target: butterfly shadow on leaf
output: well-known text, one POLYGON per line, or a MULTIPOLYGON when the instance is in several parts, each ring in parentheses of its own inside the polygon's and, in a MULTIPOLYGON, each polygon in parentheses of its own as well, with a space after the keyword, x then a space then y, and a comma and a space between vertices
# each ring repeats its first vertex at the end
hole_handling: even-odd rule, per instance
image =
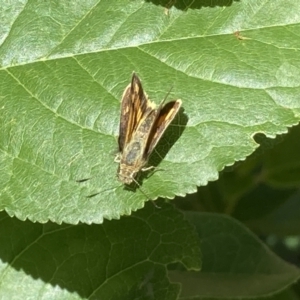
POLYGON ((158 143, 151 155, 146 166, 145 167, 146 171, 141 171, 139 175, 137 180, 140 185, 142 184, 143 180, 151 176, 154 172, 165 171, 161 168, 159 166, 170 150, 183 133, 186 127, 188 120, 188 116, 184 113, 184 109, 185 108, 181 107, 176 116, 164 133, 161 139, 158 143))

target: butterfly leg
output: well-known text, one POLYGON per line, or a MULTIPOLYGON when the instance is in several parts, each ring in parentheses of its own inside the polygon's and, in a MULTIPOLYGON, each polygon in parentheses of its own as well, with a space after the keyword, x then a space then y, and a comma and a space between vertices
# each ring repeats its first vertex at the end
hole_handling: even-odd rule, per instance
POLYGON ((118 153, 115 158, 114 161, 114 162, 119 163, 120 163, 120 154, 118 153))
POLYGON ((141 171, 143 172, 148 171, 154 169, 154 171, 161 171, 165 170, 165 169, 153 166, 149 166, 151 167, 142 168, 141 171))
POLYGON ((144 172, 147 171, 148 171, 152 169, 156 169, 158 167, 152 166, 148 166, 150 167, 143 168, 140 170, 144 172))

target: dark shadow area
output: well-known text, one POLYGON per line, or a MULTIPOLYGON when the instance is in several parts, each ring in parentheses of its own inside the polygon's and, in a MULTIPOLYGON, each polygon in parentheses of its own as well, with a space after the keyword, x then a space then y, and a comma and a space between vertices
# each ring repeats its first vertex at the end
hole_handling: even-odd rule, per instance
MULTIPOLYGON (((100 239, 102 225, 88 225, 84 224, 74 225, 60 225, 50 222, 43 224, 33 223, 29 221, 21 221, 16 218, 9 217, 5 212, 0 212, 0 219, 1 224, 0 235, 0 260, 10 268, 24 272, 23 279, 26 283, 26 277, 29 276, 36 280, 40 280, 54 287, 59 286, 61 290, 65 289, 72 293, 77 292, 83 299, 88 299, 91 294, 104 282, 104 267, 107 263, 108 258, 104 259, 100 253, 108 253, 109 249, 109 242, 104 238, 100 239)), ((25 286, 22 282, 14 282, 11 280, 20 280, 20 276, 14 279, 3 276, 2 283, 6 288, 8 284, 18 290, 18 284, 25 286)), ((40 297, 43 298, 43 291, 40 290, 40 297)), ((36 287, 33 287, 33 293, 37 292, 36 287)), ((31 280, 27 278, 27 282, 31 280)))
MULTIPOLYGON (((129 253, 135 253, 135 249, 139 247, 145 248, 150 246, 144 236, 150 236, 151 231, 150 227, 145 226, 141 228, 137 226, 141 222, 128 218, 120 220, 107 221, 100 225, 94 224, 90 225, 84 224, 72 225, 64 224, 60 225, 50 222, 43 224, 21 221, 14 217, 9 217, 6 212, 0 212, 0 259, 2 263, 2 288, 7 289, 7 297, 13 293, 18 294, 20 299, 28 298, 22 294, 25 284, 30 291, 26 294, 37 295, 32 298, 45 298, 51 293, 57 293, 58 297, 66 296, 64 289, 71 293, 77 293, 83 299, 99 299, 96 294, 101 292, 99 287, 108 288, 109 284, 113 288, 113 283, 107 283, 120 273, 126 272, 127 267, 132 273, 128 276, 135 276, 135 286, 139 286, 139 295, 146 289, 142 287, 152 283, 155 290, 159 284, 155 278, 162 275, 150 261, 146 267, 139 263, 136 267, 135 255, 130 256, 129 253), (126 263, 118 265, 113 262, 120 259, 121 254, 128 258, 126 263), (124 239, 133 241, 127 244, 131 249, 124 249, 124 239), (45 291, 43 283, 49 284, 53 287, 60 287, 56 291, 49 286, 45 291), (34 284, 31 288, 29 284, 35 280, 42 282, 34 284), (21 272, 12 277, 14 270, 21 272), (109 237, 114 240, 117 246, 113 244, 109 237), (142 237, 136 239, 136 235, 142 237)), ((154 209, 150 202, 145 208, 147 216, 147 208, 149 215, 154 209)))
POLYGON ((184 11, 190 9, 200 9, 203 7, 214 7, 218 6, 222 7, 226 6, 230 6, 235 2, 240 2, 240 0, 144 0, 147 2, 151 2, 156 5, 164 7, 168 9, 172 8, 173 6, 179 9, 184 11))
POLYGON ((146 178, 154 172, 159 171, 159 165, 176 142, 180 137, 184 131, 186 127, 188 120, 188 116, 184 113, 184 109, 181 107, 178 113, 168 128, 167 128, 150 157, 147 166, 153 166, 158 168, 148 171, 150 172, 143 172, 140 177, 142 179, 146 178))
POLYGON ((174 202, 180 209, 187 210, 205 211, 221 213, 228 213, 235 218, 242 222, 248 222, 252 220, 262 219, 269 214, 276 210, 287 201, 293 197, 298 193, 300 185, 300 176, 299 168, 297 163, 300 158, 300 145, 299 141, 300 131, 300 124, 289 129, 287 134, 276 135, 276 138, 268 138, 264 133, 256 133, 253 138, 260 145, 254 152, 243 161, 237 161, 234 165, 225 167, 220 173, 218 180, 209 183, 205 186, 198 187, 198 192, 194 194, 190 194, 185 197, 176 197, 174 202), (235 205, 231 207, 231 211, 228 212, 228 207, 232 202, 235 198, 235 205))
MULTIPOLYGON (((258 145, 259 143, 259 147, 255 149, 255 150, 251 155, 246 158, 248 160, 254 160, 259 159, 267 152, 272 149, 285 140, 286 135, 277 135, 275 139, 269 138, 264 134, 262 133, 258 133, 254 134, 253 138, 258 145)), ((219 173, 221 174, 231 172, 238 168, 239 168, 240 165, 244 165, 246 163, 243 161, 237 161, 231 166, 227 166, 219 173)), ((252 175, 261 172, 261 163, 260 163, 254 169, 253 168, 251 172, 252 175)))

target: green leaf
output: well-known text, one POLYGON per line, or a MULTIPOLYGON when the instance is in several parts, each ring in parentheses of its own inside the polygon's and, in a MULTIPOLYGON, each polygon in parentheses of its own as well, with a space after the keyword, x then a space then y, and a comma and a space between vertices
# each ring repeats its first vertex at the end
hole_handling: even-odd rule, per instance
POLYGON ((261 297, 272 296, 286 289, 300 278, 300 270, 282 260, 273 253, 255 236, 244 226, 228 216, 206 213, 189 212, 185 214, 187 218, 195 227, 198 234, 201 247, 203 263, 201 272, 170 271, 170 277, 173 282, 181 282, 182 288, 181 299, 247 299, 261 297))
MULTIPOLYGON (((300 126, 296 126, 290 130, 283 140, 272 149, 265 152, 260 159, 260 165, 257 172, 253 174, 252 182, 255 183, 251 190, 244 194, 238 201, 234 211, 233 216, 241 220, 246 221, 248 226, 261 234, 294 235, 299 235, 300 231, 300 198, 299 187, 300 180, 299 176, 300 166, 300 145, 299 140, 300 126)), ((241 181, 232 182, 227 186, 239 186, 241 181)), ((251 179, 248 171, 248 180, 251 179)))
POLYGON ((166 265, 177 261, 189 269, 199 270, 201 264, 199 247, 197 237, 191 225, 184 219, 182 214, 172 208, 170 204, 163 204, 159 210, 150 203, 145 208, 129 217, 125 217, 117 221, 107 221, 100 225, 59 225, 51 223, 44 224, 34 224, 28 221, 22 222, 14 218, 8 218, 5 213, 0 213, 0 256, 1 260, 0 277, 1 298, 12 299, 127 299, 141 299, 141 294, 150 299, 177 299, 180 288, 178 284, 170 282, 167 277, 166 265))
POLYGON ((263 171, 265 181, 271 186, 278 188, 298 188, 300 185, 300 180, 299 176, 300 170, 300 142, 299 138, 300 132, 300 126, 296 126, 290 130, 284 141, 277 146, 268 153, 264 158, 264 162, 263 171))
POLYGON ((279 207, 270 213, 261 218, 260 219, 258 215, 257 218, 247 221, 247 225, 257 232, 266 235, 271 234, 275 234, 281 236, 285 236, 292 235, 299 236, 300 230, 300 218, 299 220, 300 212, 300 194, 299 190, 293 193, 289 198, 282 200, 286 200, 279 207))
POLYGON ((51 220, 57 223, 101 223, 103 218, 112 219, 143 207, 145 200, 196 192, 196 187, 218 178, 218 171, 251 154, 258 145, 252 137, 257 133, 264 133, 268 138, 287 132, 287 128, 299 122, 299 39, 296 38, 300 29, 300 8, 294 0, 262 1, 254 5, 252 0, 222 3, 222 7, 199 1, 176 1, 167 14, 163 6, 141 0, 133 1, 63 1, 53 2, 33 0, 29 2, 3 2, 0 9, 1 22, 0 43, 0 158, 1 164, 0 187, 0 209, 5 209, 9 215, 40 222, 51 220), (171 98, 182 98, 183 109, 167 131, 149 161, 162 170, 142 176, 142 189, 126 189, 116 178, 117 166, 114 162, 114 154, 117 149, 118 126, 121 95, 134 70, 138 73, 150 98, 158 104, 172 86, 171 98), (233 34, 240 30, 240 39, 233 34), (76 182, 88 178, 86 182, 76 182))

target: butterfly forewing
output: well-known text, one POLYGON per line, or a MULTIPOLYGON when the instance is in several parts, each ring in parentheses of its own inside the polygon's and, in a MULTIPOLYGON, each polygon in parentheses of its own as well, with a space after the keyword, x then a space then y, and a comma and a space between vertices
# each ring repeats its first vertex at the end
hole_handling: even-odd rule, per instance
POLYGON ((125 146, 131 139, 132 135, 135 131, 139 123, 146 111, 147 103, 147 97, 144 92, 141 83, 139 79, 135 73, 133 73, 131 83, 126 88, 123 94, 121 104, 121 113, 119 131, 119 151, 122 152, 125 146))

